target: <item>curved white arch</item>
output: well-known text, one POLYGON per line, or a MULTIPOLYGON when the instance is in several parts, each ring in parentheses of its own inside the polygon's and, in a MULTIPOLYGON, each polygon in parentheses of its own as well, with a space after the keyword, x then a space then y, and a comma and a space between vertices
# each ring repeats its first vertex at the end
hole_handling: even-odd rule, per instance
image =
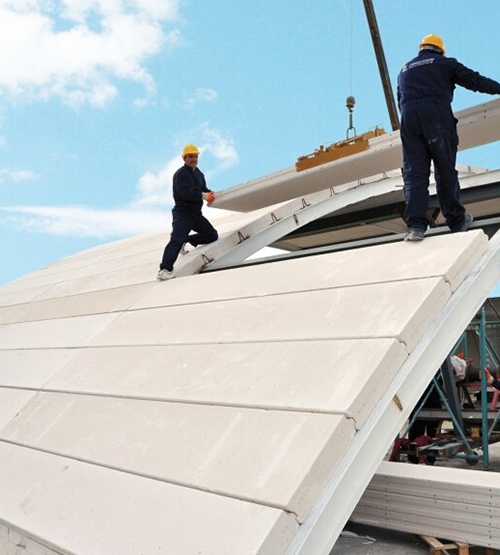
POLYGON ((253 254, 299 228, 328 214, 334 213, 369 198, 395 194, 402 199, 402 179, 383 177, 377 182, 353 184, 348 188, 338 192, 332 188, 295 199, 281 205, 271 207, 269 211, 220 238, 217 242, 197 249, 185 257, 174 273, 179 277, 197 273, 206 268, 219 269, 240 263, 253 254))

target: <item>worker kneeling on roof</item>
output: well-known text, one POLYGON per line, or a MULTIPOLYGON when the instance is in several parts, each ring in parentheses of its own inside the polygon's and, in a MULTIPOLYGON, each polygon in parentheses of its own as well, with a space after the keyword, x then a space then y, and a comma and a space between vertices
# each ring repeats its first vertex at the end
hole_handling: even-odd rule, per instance
POLYGON ((445 56, 445 46, 442 37, 431 34, 423 38, 418 56, 404 65, 398 77, 397 95, 401 118, 401 137, 403 152, 403 172, 406 207, 404 218, 409 230, 405 241, 421 241, 428 226, 429 177, 431 160, 434 164, 434 174, 439 204, 447 224, 452 232, 467 231, 473 219, 460 202, 460 188, 455 164, 458 144, 457 123, 451 108, 455 86, 459 85, 472 91, 500 95, 500 83, 486 77, 466 67, 457 60, 445 56))

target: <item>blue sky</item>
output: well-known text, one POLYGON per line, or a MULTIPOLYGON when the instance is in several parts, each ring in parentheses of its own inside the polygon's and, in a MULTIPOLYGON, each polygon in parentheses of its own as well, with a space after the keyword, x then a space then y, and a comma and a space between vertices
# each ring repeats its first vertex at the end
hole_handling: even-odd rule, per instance
MULTIPOLYGON (((362 0, 200 0, 0 0, 0 285, 64 257, 102 243, 166 228, 170 221, 172 173, 181 165, 180 152, 185 143, 196 143, 203 151, 199 164, 215 192, 290 166, 298 156, 312 152, 317 146, 344 139, 349 121, 344 99, 351 94, 355 96, 354 124, 358 134, 379 125, 391 129, 362 0)), ((393 86, 401 65, 416 54, 421 37, 431 32, 442 35, 449 54, 486 76, 500 80, 498 19, 500 14, 499 0, 485 0, 478 4, 469 0, 428 0, 392 2, 373 0, 393 86)), ((499 147, 495 144, 460 153, 459 162, 495 169, 500 168, 499 147)), ((456 92, 454 106, 456 111, 494 98, 460 89, 456 92)))

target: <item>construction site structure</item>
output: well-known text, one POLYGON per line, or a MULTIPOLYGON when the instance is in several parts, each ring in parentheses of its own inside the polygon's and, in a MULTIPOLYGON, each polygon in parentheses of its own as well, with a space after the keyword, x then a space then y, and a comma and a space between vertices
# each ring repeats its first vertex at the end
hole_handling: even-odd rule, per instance
MULTIPOLYGON (((78 253, 0 287, 0 552, 55 555, 135 555, 139 553, 242 555, 328 555, 350 517, 474 545, 500 550, 500 475, 486 472, 451 472, 441 467, 388 463, 383 459, 431 382, 436 381, 466 457, 487 467, 490 417, 482 403, 479 436, 482 460, 468 436, 449 359, 500 278, 500 170, 468 167, 460 169, 463 203, 475 220, 468 233, 450 233, 439 213, 422 243, 405 244, 404 202, 399 132, 368 138, 369 148, 299 171, 293 166, 217 194, 213 207, 237 211, 215 220, 220 239, 191 251, 176 262, 175 279, 161 283, 155 279, 166 230, 103 245, 78 253), (253 256, 269 245, 286 252, 259 259, 253 256)), ((464 109, 458 116, 461 149, 500 140, 500 100, 464 109)), ((431 175, 430 206, 438 209, 435 181, 431 175)))
MULTIPOLYGON (((203 550, 221 555, 328 555, 391 446, 439 368, 454 349, 500 277, 500 172, 461 167, 464 204, 476 220, 469 232, 450 234, 440 218, 418 246, 404 243, 402 178, 398 170, 370 178, 364 183, 346 182, 308 193, 308 174, 340 162, 356 167, 358 156, 377 157, 371 149, 295 175, 302 192, 290 201, 248 213, 230 214, 216 222, 220 238, 181 257, 175 267, 176 278, 166 283, 156 281, 158 254, 164 246, 165 231, 94 247, 0 287, 0 543, 35 546, 51 554, 170 552, 184 555, 203 550), (285 252, 261 259, 249 258, 266 246, 279 246, 285 252)), ((458 527, 452 539, 500 549, 497 518, 479 528, 458 527)), ((435 185, 430 186, 430 203, 436 205, 435 185)), ((419 532, 430 534, 427 522, 419 532)))
POLYGON ((439 459, 462 458, 471 465, 481 462, 484 469, 489 469, 489 445, 500 441, 500 411, 498 405, 500 390, 487 386, 486 373, 481 370, 487 367, 493 377, 500 376, 498 348, 500 344, 499 329, 500 298, 486 299, 486 301, 460 338, 451 355, 459 354, 467 366, 463 375, 457 376, 449 358, 443 364, 414 412, 407 428, 401 437, 414 437, 414 441, 405 442, 401 452, 409 461, 433 464, 439 459), (423 431, 427 428, 440 431, 436 434, 424 433, 425 441, 419 441, 412 432, 413 428, 423 431), (444 429, 442 424, 448 422, 452 425, 450 429, 444 429))

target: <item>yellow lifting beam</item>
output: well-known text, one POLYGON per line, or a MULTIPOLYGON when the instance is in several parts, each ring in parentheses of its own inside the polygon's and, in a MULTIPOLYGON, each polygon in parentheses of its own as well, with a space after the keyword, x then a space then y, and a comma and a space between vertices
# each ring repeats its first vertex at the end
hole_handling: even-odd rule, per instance
POLYGON ((297 172, 303 171, 322 164, 336 160, 340 158, 364 151, 369 148, 369 140, 387 133, 382 127, 376 127, 373 131, 367 132, 342 141, 337 142, 325 147, 322 145, 311 154, 299 157, 295 165, 297 172))

